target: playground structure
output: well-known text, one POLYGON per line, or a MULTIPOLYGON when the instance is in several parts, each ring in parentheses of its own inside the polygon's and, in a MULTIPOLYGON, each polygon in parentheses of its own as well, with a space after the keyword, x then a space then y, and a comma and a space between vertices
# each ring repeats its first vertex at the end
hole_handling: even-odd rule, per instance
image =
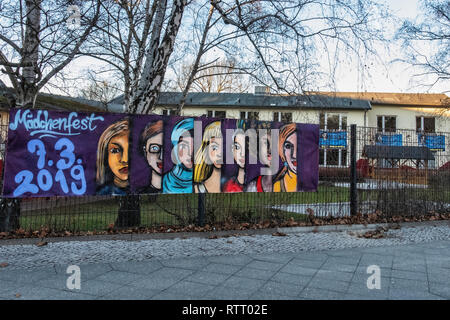
POLYGON ((365 145, 361 156, 368 159, 368 177, 374 179, 394 181, 407 184, 428 185, 429 169, 429 161, 435 160, 434 154, 427 147, 413 146, 389 146, 365 145))

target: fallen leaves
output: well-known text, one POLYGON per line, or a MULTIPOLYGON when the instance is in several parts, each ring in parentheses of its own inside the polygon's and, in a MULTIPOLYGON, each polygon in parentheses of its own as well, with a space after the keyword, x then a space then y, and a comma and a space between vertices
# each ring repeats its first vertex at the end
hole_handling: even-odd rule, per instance
POLYGON ((386 236, 386 232, 390 229, 386 227, 378 227, 374 230, 370 230, 365 232, 361 234, 357 234, 357 236, 358 238, 375 239, 385 238, 386 236))
POLYGON ((15 294, 16 299, 17 298, 20 298, 22 296, 20 295, 22 294, 19 293, 15 294))
POLYGON ((40 247, 45 246, 49 243, 45 241, 41 241, 37 243, 36 246, 40 247))
POLYGON ((108 225, 107 230, 108 233, 113 233, 114 231, 114 223, 112 223, 108 225))
POLYGON ((273 235, 271 236, 287 236, 287 234, 282 232, 276 232, 271 234, 273 235))
POLYGON ((5 262, 1 263, 0 264, 0 268, 5 268, 10 265, 8 264, 10 263, 5 262))
MULTIPOLYGON (((38 230, 26 230, 22 228, 11 232, 0 232, 0 239, 39 238, 43 243, 38 246, 43 246, 47 244, 42 239, 52 237, 85 236, 113 234, 132 234, 169 233, 192 232, 202 232, 267 229, 282 227, 312 226, 316 227, 326 225, 348 225, 359 224, 366 225, 376 223, 385 223, 396 224, 388 228, 392 229, 399 228, 398 223, 410 221, 414 222, 444 220, 450 220, 450 213, 445 213, 429 212, 425 214, 408 216, 389 215, 377 210, 377 211, 370 214, 359 214, 355 216, 335 217, 331 215, 323 216, 316 215, 312 209, 308 208, 304 216, 296 216, 297 222, 292 216, 281 219, 277 214, 273 213, 271 218, 265 218, 252 223, 234 221, 232 217, 228 217, 225 221, 207 224, 204 226, 197 226, 193 223, 186 226, 172 225, 161 225, 150 227, 137 227, 124 229, 116 228, 112 222, 104 230, 78 231, 67 230, 55 231, 47 227, 43 227, 38 230)), ((367 236, 372 238, 381 237, 381 235, 369 234, 367 236)), ((212 238, 213 239, 228 237, 224 235, 212 238)), ((318 230, 313 230, 313 232, 318 232, 318 230)))

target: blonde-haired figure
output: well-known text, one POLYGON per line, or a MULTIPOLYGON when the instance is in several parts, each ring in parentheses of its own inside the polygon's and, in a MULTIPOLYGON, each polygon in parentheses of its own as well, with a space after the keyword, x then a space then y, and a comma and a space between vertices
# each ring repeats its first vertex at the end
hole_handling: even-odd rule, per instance
POLYGON ((223 140, 220 121, 216 121, 207 125, 203 133, 202 144, 195 156, 194 177, 194 193, 221 193, 221 177, 223 140))
POLYGON ((279 154, 283 163, 282 168, 274 180, 273 192, 293 192, 297 191, 297 140, 296 125, 294 122, 289 124, 285 125, 280 129, 279 140, 279 154))

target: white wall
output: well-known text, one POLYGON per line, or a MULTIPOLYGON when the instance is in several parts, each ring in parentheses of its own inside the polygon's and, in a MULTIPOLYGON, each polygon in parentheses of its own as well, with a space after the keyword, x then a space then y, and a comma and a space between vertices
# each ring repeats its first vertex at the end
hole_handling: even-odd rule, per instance
MULTIPOLYGON (((229 109, 224 108, 206 107, 202 108, 184 107, 182 114, 185 116, 200 116, 206 114, 208 110, 226 111, 226 118, 236 119, 240 119, 240 112, 248 111, 249 112, 259 112, 259 119, 263 121, 273 121, 273 114, 276 112, 291 112, 292 116, 293 122, 304 123, 319 124, 319 117, 321 110, 307 110, 301 109, 293 110, 277 109, 263 110, 255 108, 229 109)), ((333 110, 326 112, 346 114, 347 118, 347 125, 356 124, 359 126, 364 126, 364 111, 333 110)), ((155 108, 155 113, 162 114, 162 107, 155 108)))
POLYGON ((368 113, 368 126, 373 127, 377 127, 377 116, 396 116, 396 127, 399 129, 405 129, 416 130, 416 116, 436 117, 436 131, 445 132, 450 132, 450 112, 443 112, 443 109, 427 108, 414 108, 410 107, 388 106, 384 106, 372 105, 372 109, 368 113))

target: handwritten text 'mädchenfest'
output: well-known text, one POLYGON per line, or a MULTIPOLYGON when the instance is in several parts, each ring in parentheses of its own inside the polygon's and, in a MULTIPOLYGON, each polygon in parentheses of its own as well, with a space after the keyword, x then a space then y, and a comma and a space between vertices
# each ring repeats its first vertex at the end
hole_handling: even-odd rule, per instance
POLYGON ((29 133, 30 131, 30 136, 40 135, 39 137, 73 136, 81 133, 73 131, 91 131, 95 130, 97 126, 93 123, 97 121, 104 121, 103 116, 97 116, 93 113, 88 116, 79 117, 77 112, 71 112, 67 117, 53 118, 49 118, 48 111, 42 110, 38 110, 35 115, 31 110, 18 110, 13 121, 11 121, 9 126, 10 130, 15 130, 22 124, 29 133))

